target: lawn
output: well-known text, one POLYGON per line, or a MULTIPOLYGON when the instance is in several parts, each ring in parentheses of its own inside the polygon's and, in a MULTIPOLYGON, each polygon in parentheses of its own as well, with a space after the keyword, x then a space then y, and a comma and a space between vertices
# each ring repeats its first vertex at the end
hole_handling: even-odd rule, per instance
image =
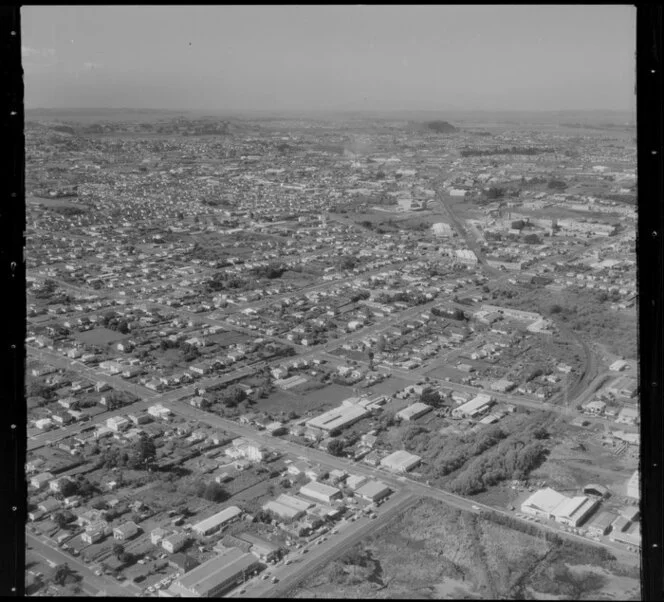
POLYGON ((101 327, 102 328, 97 328, 84 332, 76 333, 76 337, 84 343, 95 345, 102 345, 121 341, 129 338, 129 335, 124 335, 116 331, 101 327))

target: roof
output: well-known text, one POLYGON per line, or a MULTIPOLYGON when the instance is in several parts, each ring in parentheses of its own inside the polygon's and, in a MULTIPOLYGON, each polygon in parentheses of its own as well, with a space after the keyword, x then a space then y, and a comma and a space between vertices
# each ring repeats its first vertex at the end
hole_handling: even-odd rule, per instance
POLYGON ((415 464, 422 459, 418 456, 410 453, 405 450, 399 450, 382 459, 381 464, 392 467, 398 467, 400 468, 409 466, 415 464))
POLYGON ((522 505, 531 507, 540 510, 549 514, 553 514, 557 507, 564 503, 568 498, 565 496, 550 488, 545 488, 534 492, 528 499, 524 501, 522 505))
POLYGON ((299 515, 302 511, 298 510, 291 506, 282 503, 277 501, 272 500, 266 503, 263 507, 263 509, 274 512, 277 515, 282 517, 293 518, 299 515))
POLYGON ((332 496, 339 493, 340 491, 338 488, 313 481, 306 484, 300 490, 301 495, 309 495, 314 494, 314 498, 318 496, 316 495, 332 496))
POLYGON ((306 422, 307 426, 328 430, 332 430, 343 426, 348 423, 363 417, 369 413, 365 408, 357 405, 343 405, 326 412, 306 422))
POLYGON ((182 587, 195 592, 202 597, 219 585, 241 572, 255 566, 258 562, 255 556, 243 552, 237 548, 231 548, 193 569, 178 579, 176 583, 182 587))
POLYGON ((303 499, 298 497, 285 494, 281 494, 276 500, 276 502, 289 506, 299 511, 305 511, 314 505, 312 502, 303 499))
POLYGON ((429 411, 433 409, 432 407, 426 404, 419 402, 417 402, 397 412, 396 416, 406 419, 422 414, 429 411))
POLYGON ((242 511, 237 506, 231 506, 221 511, 194 525, 193 529, 199 531, 206 531, 232 519, 239 515, 242 511))
POLYGON ((489 395, 480 394, 464 404, 455 409, 456 411, 465 413, 470 414, 482 408, 491 403, 491 399, 489 395))
POLYGON ((617 517, 615 514, 605 511, 603 511, 595 518, 589 526, 591 528, 597 528, 603 530, 609 527, 615 521, 617 517))
POLYGON ((373 497, 377 495, 386 491, 391 491, 390 487, 384 483, 380 481, 370 481, 355 491, 357 494, 362 496, 373 497))

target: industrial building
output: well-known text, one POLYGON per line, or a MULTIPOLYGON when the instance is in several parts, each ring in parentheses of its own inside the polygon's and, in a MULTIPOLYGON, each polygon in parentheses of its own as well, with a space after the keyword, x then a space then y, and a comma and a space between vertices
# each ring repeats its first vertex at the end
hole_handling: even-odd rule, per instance
POLYGON ((242 512, 237 506, 230 506, 193 526, 193 531, 200 535, 204 536, 214 532, 223 526, 239 518, 242 512))
POLYGON ((624 531, 617 531, 614 529, 610 536, 611 541, 622 543, 640 548, 641 546, 641 533, 639 523, 633 525, 624 531))
POLYGON ((301 487, 299 492, 300 494, 322 502, 328 504, 334 500, 342 497, 341 491, 334 487, 313 481, 301 487))
POLYGON ((406 472, 411 470, 419 464, 421 460, 421 457, 410 453, 404 450, 399 450, 387 456, 380 461, 380 465, 391 470, 398 472, 406 472))
POLYGON ((348 427, 369 414, 369 411, 358 405, 342 405, 326 412, 306 422, 308 427, 327 432, 337 429, 342 429, 348 427))
POLYGON ((419 402, 417 402, 403 409, 396 413, 396 417, 402 420, 407 421, 413 420, 418 418, 429 412, 434 408, 426 404, 419 402))
POLYGON ((626 491, 626 495, 631 498, 636 499, 640 499, 640 479, 639 472, 637 469, 627 482, 626 491))
POLYGON ((389 496, 392 492, 391 488, 381 481, 370 481, 355 491, 357 495, 371 502, 377 502, 389 496))
POLYGON ((361 487, 367 480, 367 477, 360 475, 351 475, 346 479, 346 484, 350 489, 354 491, 361 487))
POLYGON ((305 512, 316 504, 308 500, 287 494, 281 494, 275 501, 281 504, 289 506, 299 511, 305 512))
POLYGON ((490 408, 493 403, 492 399, 489 395, 483 394, 479 394, 474 398, 460 406, 452 410, 452 417, 457 418, 472 418, 480 415, 490 408))
POLYGON ((579 526, 595 509, 599 503, 599 500, 583 496, 570 498, 550 488, 546 488, 537 491, 521 504, 521 509, 523 513, 547 519, 553 519, 560 523, 575 527, 579 526))
POLYGON ((264 504, 262 509, 271 512, 283 520, 295 520, 304 515, 304 510, 298 510, 292 506, 276 501, 272 500, 264 504))
POLYGON ((252 576, 260 567, 260 561, 252 554, 244 553, 237 548, 230 548, 220 554, 186 573, 171 584, 169 591, 182 597, 212 597, 219 596, 252 576))
POLYGON ((611 530, 613 524, 617 517, 615 514, 604 511, 599 514, 588 526, 588 532, 592 535, 604 536, 611 530))

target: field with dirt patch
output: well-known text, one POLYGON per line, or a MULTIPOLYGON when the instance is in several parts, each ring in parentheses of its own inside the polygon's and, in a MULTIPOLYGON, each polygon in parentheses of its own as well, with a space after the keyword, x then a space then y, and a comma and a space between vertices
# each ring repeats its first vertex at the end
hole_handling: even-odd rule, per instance
POLYGON ((326 566, 304 586, 300 586, 290 592, 288 597, 475 599, 521 599, 543 594, 549 599, 639 599, 638 571, 607 559, 600 559, 592 548, 575 549, 496 524, 475 514, 453 509, 435 500, 421 500, 416 506, 339 558, 326 566))

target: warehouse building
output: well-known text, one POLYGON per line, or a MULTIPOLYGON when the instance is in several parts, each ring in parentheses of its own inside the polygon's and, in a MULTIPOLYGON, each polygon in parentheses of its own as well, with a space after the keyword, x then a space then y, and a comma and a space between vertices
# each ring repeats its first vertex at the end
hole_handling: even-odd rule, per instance
POLYGON ((494 402, 490 396, 485 394, 479 394, 474 398, 460 406, 452 410, 452 416, 455 418, 473 418, 479 416, 489 409, 494 402))
POLYGON ((174 594, 184 597, 214 597, 219 596, 253 576, 260 569, 260 561, 252 554, 244 553, 237 548, 230 548, 217 556, 186 573, 173 582, 169 589, 174 594))
POLYGON ((604 536, 611 530, 613 524, 617 517, 615 514, 604 511, 597 516, 588 527, 588 532, 592 535, 604 536))
POLYGON ((409 421, 414 420, 424 415, 434 409, 430 406, 420 402, 418 402, 411 405, 396 413, 396 417, 400 419, 405 421, 409 421))
POLYGON ((318 416, 306 422, 308 427, 322 431, 327 432, 337 429, 344 429, 358 421, 369 414, 369 411, 360 405, 342 405, 318 416))
POLYGON ((272 513, 283 520, 295 520, 304 515, 304 511, 295 508, 291 506, 277 501, 272 500, 264 504, 262 509, 272 513))
POLYGON ((200 535, 208 535, 214 532, 223 526, 237 520, 241 516, 242 512, 237 506, 231 506, 200 522, 193 526, 193 531, 200 535))
POLYGON ((357 488, 356 494, 361 497, 371 502, 377 502, 389 496, 392 492, 391 488, 381 481, 370 481, 358 489, 357 488))
POLYGON ((404 450, 399 450, 387 456, 380 461, 380 465, 396 472, 408 472, 417 466, 421 461, 421 457, 410 453, 404 450))
POLYGON ((299 492, 300 494, 324 503, 329 504, 334 500, 342 497, 341 491, 337 488, 314 481, 312 481, 301 488, 299 492))
POLYGON ((287 494, 281 494, 275 501, 281 504, 289 506, 299 511, 305 512, 316 504, 308 500, 287 494))
POLYGON ((346 484, 350 489, 354 491, 361 487, 367 480, 367 477, 360 475, 351 475, 346 479, 346 484))
POLYGON ((537 491, 521 504, 521 509, 523 513, 547 519, 552 519, 562 524, 574 527, 578 526, 586 520, 595 509, 599 503, 598 499, 581 496, 570 498, 550 488, 546 488, 537 491))

